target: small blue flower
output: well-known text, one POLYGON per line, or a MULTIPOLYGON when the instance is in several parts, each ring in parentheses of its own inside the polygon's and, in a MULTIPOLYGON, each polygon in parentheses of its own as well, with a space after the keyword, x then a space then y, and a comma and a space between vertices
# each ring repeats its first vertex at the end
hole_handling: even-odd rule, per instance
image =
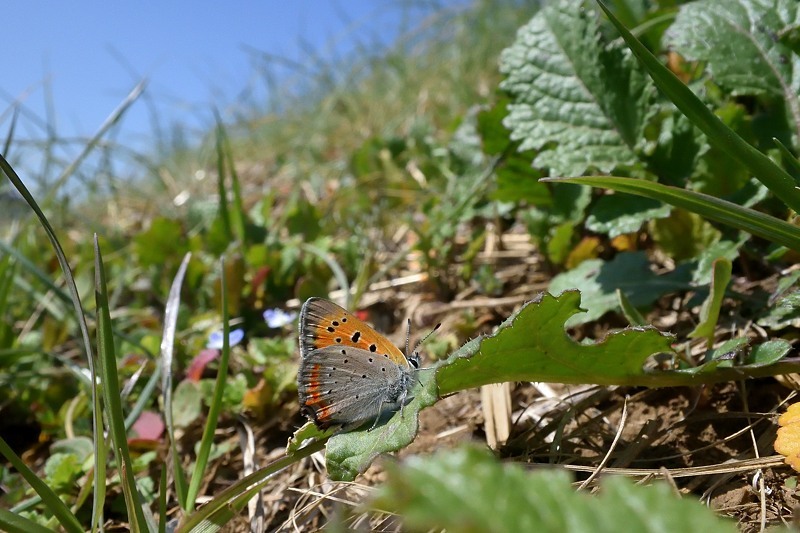
POLYGON ((266 309, 263 313, 263 317, 269 328, 280 328, 292 322, 296 317, 298 313, 282 311, 279 307, 274 309, 266 309))
MULTIPOLYGON (((216 331, 211 333, 206 346, 211 349, 222 349, 223 345, 223 331, 216 331)), ((235 329, 230 331, 229 338, 230 347, 232 347, 240 343, 244 337, 244 329, 235 329)))

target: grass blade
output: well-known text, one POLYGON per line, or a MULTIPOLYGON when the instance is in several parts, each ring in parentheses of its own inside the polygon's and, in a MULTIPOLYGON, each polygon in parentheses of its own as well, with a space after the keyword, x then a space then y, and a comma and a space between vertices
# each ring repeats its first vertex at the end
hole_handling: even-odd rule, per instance
MULTIPOLYGON (((215 110, 215 119, 217 123, 217 146, 219 161, 219 165, 227 166, 227 171, 231 176, 232 211, 228 210, 230 227, 233 237, 239 241, 239 243, 244 244, 246 237, 247 217, 241 194, 241 187, 235 166, 232 148, 223 123, 216 108, 215 110)), ((226 175, 221 172, 220 176, 226 175)))
POLYGON ((172 470, 176 494, 179 503, 183 509, 187 509, 187 482, 179 458, 175 437, 175 430, 173 418, 172 393, 173 361, 176 326, 180 302, 180 291, 192 253, 187 253, 182 261, 171 286, 165 310, 164 329, 160 348, 161 374, 162 380, 161 384, 165 421, 169 441, 172 470))
POLYGON ((43 203, 48 204, 79 166, 88 156, 99 143, 101 139, 108 131, 112 127, 117 124, 127 110, 141 95, 145 89, 147 84, 147 80, 142 80, 135 86, 115 110, 110 114, 85 146, 81 152, 61 173, 52 185, 49 186, 48 195, 43 203))
POLYGON ((128 503, 128 517, 132 531, 142 531, 147 529, 144 515, 134 476, 130 467, 132 463, 128 446, 117 371, 117 363, 107 295, 107 287, 103 260, 96 234, 94 238, 95 262, 95 288, 97 315, 97 345, 102 378, 101 382, 107 413, 108 422, 115 453, 114 454, 120 474, 121 483, 126 494, 126 503, 128 503))
MULTIPOLYGON (((72 272, 61 245, 50 223, 27 188, 11 166, 4 157, 0 154, 0 168, 37 216, 54 249, 58 261, 64 275, 65 284, 68 288, 78 324, 90 374, 92 384, 97 384, 97 370, 95 364, 95 356, 93 352, 86 321, 86 315, 82 307, 79 293, 72 272)), ((103 435, 102 408, 96 386, 90 387, 92 401, 93 419, 94 466, 95 473, 93 505, 91 526, 93 531, 102 520, 102 511, 105 499, 105 468, 107 457, 107 452, 103 435)))
POLYGON ((225 186, 226 166, 225 161, 226 155, 221 138, 221 125, 219 121, 218 113, 214 112, 218 122, 217 127, 216 145, 217 157, 217 188, 219 199, 219 213, 228 241, 231 242, 235 239, 233 232, 227 194, 225 186))
POLYGON ((630 301, 623 291, 617 288, 616 293, 618 299, 623 313, 631 326, 642 326, 646 325, 646 321, 642 315, 630 301))
POLYGON ((800 162, 784 144, 777 138, 773 137, 772 139, 778 148, 786 162, 791 166, 795 173, 800 173, 800 162))
POLYGON ((610 176, 592 176, 590 177, 562 178, 544 178, 539 181, 571 183, 609 189, 663 201, 668 204, 696 213, 706 218, 747 232, 800 252, 800 228, 784 221, 757 211, 711 196, 696 192, 645 180, 610 176))
POLYGON ((167 465, 165 464, 161 471, 160 481, 159 485, 158 502, 159 519, 158 528, 158 533, 166 533, 167 515, 167 490, 168 486, 167 481, 167 465))
POLYGON ((668 69, 635 37, 625 28, 601 0, 596 1, 620 33, 627 44, 648 72, 658 88, 671 100, 690 121, 708 136, 709 140, 729 156, 748 168, 757 179, 773 192, 775 196, 796 212, 800 212, 800 191, 795 185, 794 179, 785 171, 764 154, 748 143, 729 128, 683 83, 668 69))
POLYGON ((50 533, 51 530, 31 520, 7 510, 0 508, 0 530, 10 533, 50 533))
POLYGON ((324 449, 326 440, 320 440, 307 445, 291 454, 285 456, 243 478, 218 494, 196 512, 186 517, 175 532, 180 533, 202 531, 206 532, 218 530, 229 519, 236 514, 231 512, 232 508, 238 512, 244 507, 252 495, 263 487, 273 475, 304 458, 324 449))
POLYGON ((228 362, 230 353, 230 330, 226 279, 224 259, 220 259, 220 276, 223 331, 223 345, 219 363, 219 367, 214 389, 214 394, 210 403, 209 411, 200 445, 200 449, 190 481, 186 505, 187 510, 193 510, 200 486, 208 461, 215 431, 221 410, 223 393, 227 377, 228 362))
POLYGON ((56 517, 61 525, 69 532, 82 533, 83 529, 76 517, 67 506, 44 481, 37 476, 14 452, 2 437, 0 437, 0 452, 22 476, 42 499, 42 500, 56 517))
POLYGON ((709 351, 713 345, 717 324, 726 290, 730 281, 732 272, 732 262, 728 259, 723 257, 713 261, 713 270, 711 283, 709 289, 709 294, 702 306, 700 314, 701 320, 694 330, 688 334, 688 338, 706 338, 706 347, 709 351))

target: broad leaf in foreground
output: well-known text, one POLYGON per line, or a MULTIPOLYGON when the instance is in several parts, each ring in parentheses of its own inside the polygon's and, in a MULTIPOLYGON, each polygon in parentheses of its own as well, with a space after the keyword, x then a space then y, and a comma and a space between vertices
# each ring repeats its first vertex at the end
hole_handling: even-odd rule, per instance
POLYGON ((643 533, 671 531, 736 532, 735 523, 720 518, 699 502, 678 498, 666 483, 660 482, 647 486, 638 486, 623 478, 603 479, 599 496, 574 491, 567 472, 551 470, 532 473, 515 464, 502 464, 485 452, 471 447, 457 450, 441 452, 429 458, 411 457, 402 464, 387 465, 388 479, 372 503, 373 507, 394 512, 402 516, 405 528, 414 531, 470 531, 493 532, 522 531, 555 532, 579 531, 601 533, 605 532, 634 531, 643 533))

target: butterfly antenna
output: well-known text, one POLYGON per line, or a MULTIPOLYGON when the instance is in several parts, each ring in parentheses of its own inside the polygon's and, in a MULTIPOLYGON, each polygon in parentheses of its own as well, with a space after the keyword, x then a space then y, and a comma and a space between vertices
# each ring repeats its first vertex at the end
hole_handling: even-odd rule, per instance
POLYGON ((407 334, 406 339, 405 354, 407 358, 411 355, 409 351, 410 334, 411 326, 411 320, 409 317, 407 320, 407 334))
POLYGON ((432 335, 441 327, 441 323, 438 323, 428 334, 419 341, 416 344, 412 353, 416 352, 419 347, 420 346, 432 335))

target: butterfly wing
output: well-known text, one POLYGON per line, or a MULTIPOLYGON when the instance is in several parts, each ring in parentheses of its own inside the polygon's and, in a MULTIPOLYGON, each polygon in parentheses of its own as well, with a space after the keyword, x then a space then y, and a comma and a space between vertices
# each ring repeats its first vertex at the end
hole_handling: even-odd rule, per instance
POLYGON ((333 426, 343 426, 347 429, 358 427, 369 420, 376 420, 382 413, 399 408, 406 401, 408 392, 414 384, 413 370, 399 366, 378 354, 358 348, 337 345, 313 350, 303 356, 298 375, 298 385, 301 409, 321 430, 333 426))
POLYGON ((331 346, 350 346, 374 354, 380 355, 403 367, 410 367, 409 362, 401 350, 384 336, 343 308, 325 299, 319 298, 309 298, 303 306, 300 315, 299 328, 301 356, 305 358, 315 350, 331 346))

